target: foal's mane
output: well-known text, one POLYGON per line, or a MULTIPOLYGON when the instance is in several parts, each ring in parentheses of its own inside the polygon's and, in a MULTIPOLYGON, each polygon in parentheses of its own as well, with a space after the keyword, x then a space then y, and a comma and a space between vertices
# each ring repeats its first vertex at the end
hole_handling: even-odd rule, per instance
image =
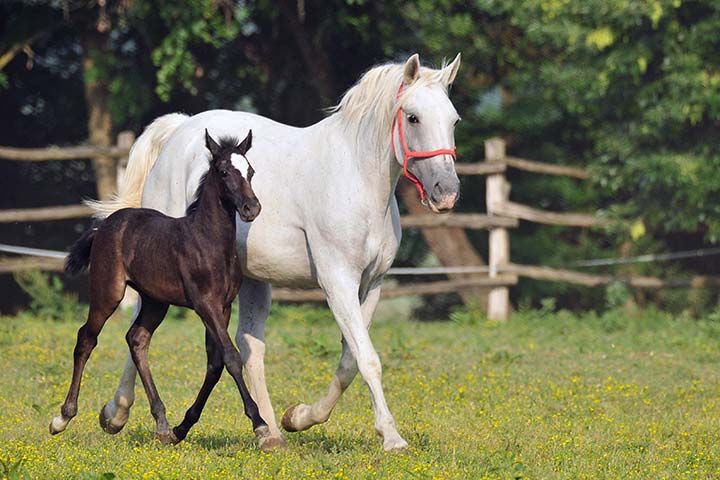
POLYGON ((339 103, 327 110, 330 114, 338 114, 344 119, 349 130, 360 134, 365 122, 371 122, 374 129, 374 134, 371 139, 365 138, 358 134, 357 143, 365 143, 370 140, 372 151, 382 154, 390 147, 392 123, 397 110, 401 107, 422 87, 437 83, 445 87, 443 80, 443 70, 448 64, 444 62, 440 69, 421 67, 417 80, 411 85, 404 88, 402 97, 397 102, 397 93, 403 78, 404 64, 390 63, 376 66, 367 71, 354 86, 347 90, 339 103))
MULTIPOLYGON (((197 211, 199 205, 199 201, 204 191, 208 178, 213 171, 210 167, 202 176, 200 179, 199 184, 194 196, 194 200, 188 206, 186 210, 186 216, 191 214, 197 211)), ((240 143, 237 137, 229 136, 224 136, 219 138, 219 142, 218 142, 220 149, 216 157, 220 158, 226 155, 232 155, 233 151, 240 143)), ((213 157, 210 162, 217 159, 213 157)))

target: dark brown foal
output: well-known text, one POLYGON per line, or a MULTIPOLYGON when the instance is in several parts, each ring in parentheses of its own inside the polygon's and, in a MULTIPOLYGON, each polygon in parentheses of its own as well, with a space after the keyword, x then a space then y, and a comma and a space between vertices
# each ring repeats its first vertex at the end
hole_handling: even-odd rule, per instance
POLYGON ((72 248, 66 263, 66 272, 76 274, 90 266, 90 309, 87 322, 79 329, 74 355, 74 367, 71 384, 61 412, 50 424, 50 434, 60 433, 77 413, 77 401, 83 369, 97 341, 100 331, 123 297, 128 284, 141 294, 141 311, 125 336, 149 400, 152 414, 156 421, 156 438, 163 443, 175 443, 183 439, 192 425, 197 422, 210 393, 220 377, 224 365, 235 380, 243 401, 246 415, 250 418, 261 448, 268 449, 274 446, 262 443, 269 431, 243 380, 241 358, 227 332, 232 302, 239 290, 242 276, 235 243, 236 235, 235 213, 248 223, 259 214, 261 207, 251 188, 252 168, 247 164, 247 178, 232 164, 232 155, 243 156, 251 146, 252 132, 239 145, 236 139, 222 138, 219 145, 205 131, 206 145, 211 154, 210 168, 200 182, 195 201, 188 209, 186 217, 175 219, 149 209, 123 209, 113 214, 96 227, 84 233, 72 248), (206 345, 208 364, 205 380, 196 400, 179 426, 171 431, 164 407, 151 376, 147 355, 152 335, 164 318, 170 304, 194 308, 206 326, 206 345))

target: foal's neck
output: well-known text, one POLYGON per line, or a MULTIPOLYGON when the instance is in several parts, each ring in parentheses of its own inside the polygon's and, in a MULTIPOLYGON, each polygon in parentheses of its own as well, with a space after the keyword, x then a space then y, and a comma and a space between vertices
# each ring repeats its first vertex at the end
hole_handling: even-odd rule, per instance
POLYGON ((230 242, 234 242, 236 230, 235 216, 236 208, 232 201, 224 199, 221 193, 222 186, 220 179, 216 176, 214 172, 209 172, 198 193, 197 208, 188 215, 191 222, 196 225, 201 226, 202 230, 212 235, 214 240, 230 242))

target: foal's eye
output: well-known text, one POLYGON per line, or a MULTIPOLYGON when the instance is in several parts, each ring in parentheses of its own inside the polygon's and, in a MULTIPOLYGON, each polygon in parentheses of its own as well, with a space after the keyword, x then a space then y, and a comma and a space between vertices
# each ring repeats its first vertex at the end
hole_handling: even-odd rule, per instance
POLYGON ((412 114, 411 114, 407 116, 409 123, 414 124, 415 124, 419 123, 419 120, 416 115, 412 114))
POLYGON ((220 173, 222 177, 227 177, 228 175, 228 171, 226 170, 221 170, 221 172, 220 173))

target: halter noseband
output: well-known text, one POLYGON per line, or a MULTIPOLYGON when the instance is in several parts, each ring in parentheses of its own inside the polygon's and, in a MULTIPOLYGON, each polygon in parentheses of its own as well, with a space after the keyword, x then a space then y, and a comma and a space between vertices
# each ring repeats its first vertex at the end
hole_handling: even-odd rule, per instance
MULTIPOLYGON (((456 162, 456 149, 441 149, 429 151, 410 151, 406 144, 405 139, 402 120, 402 109, 398 108, 396 119, 394 119, 392 129, 392 145, 393 153, 395 150, 395 124, 397 122, 401 147, 404 155, 403 164, 403 175, 411 181, 416 187, 420 195, 422 204, 426 204, 426 198, 425 191, 419 179, 408 169, 408 165, 410 158, 427 158, 439 155, 450 155, 456 162)), ((398 102, 403 90, 403 83, 401 83, 397 95, 398 102)))

